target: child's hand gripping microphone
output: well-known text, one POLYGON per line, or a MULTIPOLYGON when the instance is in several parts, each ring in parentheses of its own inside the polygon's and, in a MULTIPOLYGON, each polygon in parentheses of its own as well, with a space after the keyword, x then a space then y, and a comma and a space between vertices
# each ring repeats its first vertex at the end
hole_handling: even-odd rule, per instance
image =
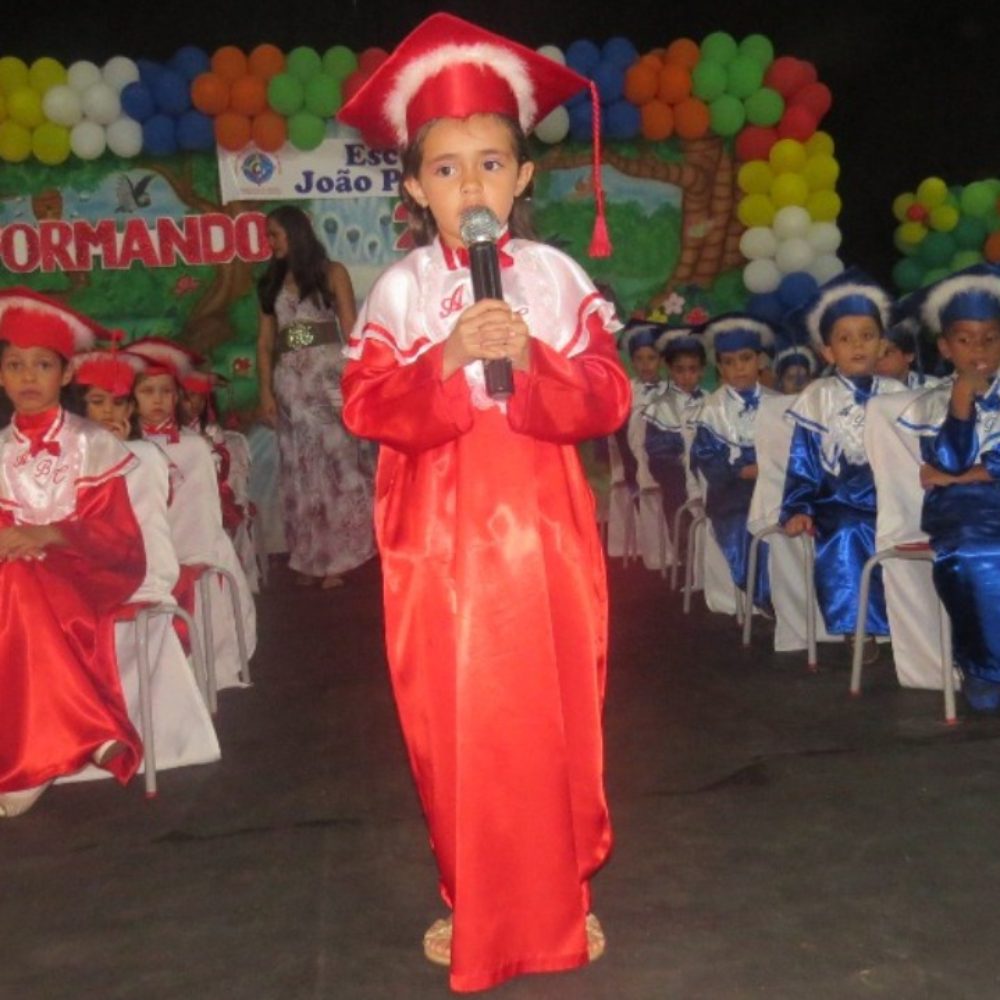
MULTIPOLYGON (((474 297, 475 301, 487 298, 503 300, 503 293, 497 248, 496 244, 502 228, 495 214, 486 206, 475 206, 462 212, 459 234, 468 251, 474 297)), ((508 358, 484 360, 485 389, 491 398, 501 400, 509 398, 514 392, 513 370, 511 362, 508 358)))

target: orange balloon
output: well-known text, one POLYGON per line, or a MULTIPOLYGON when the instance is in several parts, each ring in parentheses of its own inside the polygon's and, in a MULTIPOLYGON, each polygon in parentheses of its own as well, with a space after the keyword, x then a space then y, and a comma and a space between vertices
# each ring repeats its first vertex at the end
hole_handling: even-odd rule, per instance
POLYGON ((707 105, 696 98, 688 98, 675 106, 673 110, 677 135, 684 139, 697 139, 702 137, 707 133, 710 123, 710 114, 707 105))
POLYGON ((242 50, 235 46, 223 46, 214 53, 211 60, 212 71, 230 83, 246 75, 248 71, 247 59, 242 50))
POLYGON ((646 65, 658 74, 663 65, 662 56, 664 50, 654 50, 643 55, 639 60, 640 64, 646 65))
POLYGON ((210 116, 216 116, 228 109, 230 97, 230 85, 218 75, 212 72, 206 72, 197 76, 193 82, 191 93, 192 102, 196 109, 210 116))
POLYGON ((253 143, 260 149, 266 152, 275 152, 283 146, 287 139, 287 125, 285 119, 274 111, 266 110, 255 116, 252 122, 251 134, 253 143))
POLYGON ((252 117, 263 111, 268 107, 267 96, 267 84, 263 77, 251 74, 235 80, 230 87, 230 106, 232 110, 240 114, 252 117))
POLYGON ((983 250, 984 257, 991 263, 1000 263, 1000 229, 990 234, 986 241, 983 250))
POLYGON ((625 79, 624 94, 627 100, 633 104, 641 106, 656 96, 659 78, 658 71, 641 61, 631 66, 626 72, 625 79))
POLYGON ((663 58, 666 52, 666 49, 662 47, 658 47, 650 50, 646 55, 649 57, 655 58, 662 66, 663 58))
POLYGON ((671 107, 658 99, 653 99, 640 108, 641 122, 641 131, 644 138, 651 141, 661 141, 670 137, 675 127, 674 113, 671 107))
POLYGON ((264 79, 269 80, 283 70, 285 65, 285 55, 276 45, 264 43, 254 48, 249 55, 248 60, 249 72, 264 79))
POLYGON ((666 50, 663 62, 676 64, 691 70, 698 63, 700 56, 700 49, 697 43, 688 38, 679 38, 670 43, 666 50))
POLYGON ((214 128, 216 140, 219 146, 230 151, 236 151, 242 149, 251 141, 251 123, 249 118, 231 111, 226 111, 217 117, 214 122, 214 128))
POLYGON ((690 96, 692 83, 690 71, 683 66, 676 63, 666 63, 661 70, 658 82, 658 98, 666 104, 677 104, 690 96))

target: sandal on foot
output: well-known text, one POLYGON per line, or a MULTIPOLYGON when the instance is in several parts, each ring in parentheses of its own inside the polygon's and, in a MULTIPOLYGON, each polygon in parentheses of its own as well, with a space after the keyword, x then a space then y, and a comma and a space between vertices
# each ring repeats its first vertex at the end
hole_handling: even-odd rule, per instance
POLYGON ((109 740, 102 744, 92 755, 92 759, 94 764, 100 767, 105 767, 112 761, 126 751, 126 745, 122 742, 118 740, 109 740))
POLYGON ((17 791, 0 793, 0 818, 11 818, 21 815, 29 810, 52 782, 47 782, 33 788, 17 791))
POLYGON ((450 966, 451 961, 452 917, 448 917, 436 920, 425 933, 423 939, 423 946, 425 957, 432 963, 443 966, 450 966))
POLYGON ((585 926, 587 938, 588 957, 590 962, 595 961, 603 955, 606 949, 606 939, 601 925, 595 914, 591 913, 586 915, 585 926))

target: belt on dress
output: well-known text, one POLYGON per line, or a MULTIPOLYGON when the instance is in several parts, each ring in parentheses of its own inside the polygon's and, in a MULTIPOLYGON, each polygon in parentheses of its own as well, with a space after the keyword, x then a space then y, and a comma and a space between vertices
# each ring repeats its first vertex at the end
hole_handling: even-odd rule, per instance
POLYGON ((336 321, 316 321, 296 320, 279 330, 276 340, 276 352, 279 357, 284 354, 319 345, 339 342, 339 329, 336 321))

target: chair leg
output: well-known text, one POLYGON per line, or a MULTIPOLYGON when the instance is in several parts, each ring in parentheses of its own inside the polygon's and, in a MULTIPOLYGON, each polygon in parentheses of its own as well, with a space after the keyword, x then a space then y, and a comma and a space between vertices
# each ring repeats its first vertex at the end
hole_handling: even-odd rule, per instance
POLYGON ((635 505, 626 490, 625 509, 625 515, 623 561, 623 566, 628 566, 633 558, 638 558, 638 517, 635 505))
POLYGON ((954 673, 950 618, 943 605, 939 605, 941 645, 941 657, 945 715, 945 721, 947 725, 956 725, 957 721, 954 684, 954 673))
POLYGON ((139 696, 145 771, 145 793, 147 800, 156 797, 157 793, 155 750, 151 686, 151 673, 149 659, 149 629, 152 616, 144 609, 138 613, 135 622, 138 668, 139 696))
POLYGON ((742 629, 745 619, 751 617, 745 613, 745 606, 748 599, 746 593, 742 590, 734 583, 734 594, 735 614, 737 625, 742 629))
POLYGON ((747 561, 747 586, 744 609, 745 609, 742 625, 742 645, 746 647, 750 646, 752 635, 753 607, 752 596, 756 579, 759 556, 759 548, 764 536, 759 533, 753 535, 750 543, 747 561))
POLYGON ((198 586, 201 609, 202 638, 206 652, 208 705, 210 713, 215 714, 218 708, 217 687, 217 681, 214 658, 214 637, 211 616, 211 575, 207 571, 198 579, 198 586))
POLYGON ((206 657, 206 651, 203 647, 203 639, 191 615, 185 610, 177 605, 163 608, 162 613, 179 618, 186 623, 191 639, 191 656, 196 683, 206 704, 210 702, 209 683, 209 668, 206 657))
POLYGON ((882 561, 882 553, 877 553, 866 561, 861 575, 854 641, 850 693, 854 697, 859 697, 861 692, 861 679, 864 641, 867 624, 867 613, 872 573, 877 565, 882 561))
POLYGON ((814 565, 815 558, 813 546, 810 538, 803 534, 801 538, 803 550, 804 586, 806 605, 807 671, 816 672, 818 668, 817 641, 816 637, 817 631, 814 565))
POLYGON ((658 526, 659 558, 661 579, 666 581, 668 574, 667 561, 667 534, 668 528, 665 515, 662 509, 662 500, 659 509, 658 526))
POLYGON ((240 665, 240 678, 245 685, 250 686, 252 683, 251 679, 241 602, 236 580, 232 573, 217 566, 213 570, 227 582, 234 617, 240 665))
POLYGON ((691 609, 691 601, 694 583, 694 566, 698 532, 704 530, 706 523, 706 517, 695 517, 689 525, 688 529, 685 564, 685 576, 683 596, 683 614, 689 614, 691 609))

